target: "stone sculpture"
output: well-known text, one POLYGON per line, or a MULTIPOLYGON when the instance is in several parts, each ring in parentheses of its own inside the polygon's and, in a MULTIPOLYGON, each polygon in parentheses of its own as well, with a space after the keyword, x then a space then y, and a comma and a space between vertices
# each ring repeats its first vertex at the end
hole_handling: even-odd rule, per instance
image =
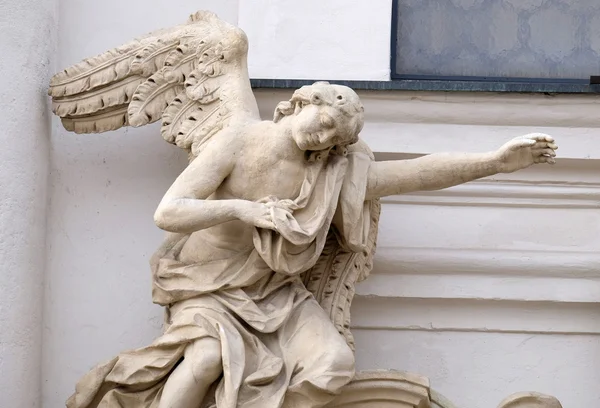
POLYGON ((65 128, 78 133, 106 132, 125 126, 140 126, 160 120, 163 139, 187 151, 191 162, 166 193, 155 214, 155 223, 169 234, 151 260, 154 302, 166 308, 165 333, 146 348, 126 352, 96 367, 81 379, 67 404, 68 408, 115 407, 189 408, 368 407, 427 407, 434 403, 427 378, 393 371, 355 373, 348 313, 355 283, 368 275, 375 246, 379 213, 379 197, 416 191, 441 189, 502 172, 513 172, 537 163, 554 163, 556 145, 550 136, 537 133, 515 138, 494 152, 479 154, 435 154, 411 160, 375 162, 370 149, 358 138, 363 125, 363 108, 357 94, 347 87, 321 82, 296 90, 290 100, 278 104, 272 122, 260 119, 247 72, 247 38, 241 30, 222 21, 210 12, 197 12, 185 24, 151 34, 66 69, 52 78, 49 93, 65 128))

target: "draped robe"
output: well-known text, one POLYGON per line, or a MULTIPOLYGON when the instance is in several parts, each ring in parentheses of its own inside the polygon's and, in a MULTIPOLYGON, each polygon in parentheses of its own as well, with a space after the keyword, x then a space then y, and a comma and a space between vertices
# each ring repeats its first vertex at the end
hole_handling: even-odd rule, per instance
MULTIPOLYGON (((153 302, 167 307, 170 317, 165 332, 147 347, 125 352, 94 368, 78 382, 75 393, 67 402, 67 408, 157 408, 167 377, 181 360, 187 345, 206 336, 220 341, 223 370, 222 376, 213 386, 202 407, 237 408, 280 408, 291 392, 298 392, 323 405, 352 379, 354 366, 352 352, 302 282, 301 275, 315 265, 322 251, 330 228, 335 232, 340 245, 355 252, 362 251, 366 246, 370 223, 369 204, 365 199, 368 171, 372 158, 365 145, 360 143, 350 147, 347 155, 334 154, 309 162, 299 196, 290 203, 294 212, 286 212, 275 206, 271 209, 276 231, 254 228, 252 242, 225 259, 186 264, 177 258, 189 236, 184 236, 153 268, 153 302)), ((218 237, 212 237, 205 245, 219 246, 218 237)))

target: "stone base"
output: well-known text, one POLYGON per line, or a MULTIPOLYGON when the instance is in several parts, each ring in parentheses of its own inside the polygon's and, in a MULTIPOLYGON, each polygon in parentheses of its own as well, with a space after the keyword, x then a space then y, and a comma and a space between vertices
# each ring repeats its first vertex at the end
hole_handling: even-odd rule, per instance
POLYGON ((425 377, 414 374, 389 370, 358 371, 355 378, 327 408, 432 408, 429 393, 429 379, 425 377))
MULTIPOLYGON (((358 372, 352 382, 345 387, 340 395, 325 408, 458 408, 440 394, 430 389, 429 378, 415 374, 390 370, 370 370, 358 372)), ((531 392, 523 392, 512 395, 501 402, 498 408, 563 408, 556 398, 542 394, 531 392)))

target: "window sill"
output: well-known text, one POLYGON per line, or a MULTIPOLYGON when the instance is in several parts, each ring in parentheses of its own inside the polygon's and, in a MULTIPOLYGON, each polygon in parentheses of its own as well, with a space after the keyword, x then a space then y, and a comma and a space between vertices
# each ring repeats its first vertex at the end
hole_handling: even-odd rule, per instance
MULTIPOLYGON (((413 91, 443 91, 466 92, 503 92, 561 94, 567 93, 576 94, 600 94, 600 85, 591 85, 583 83, 542 83, 508 82, 472 81, 444 80, 402 79, 396 79, 389 81, 332 80, 328 81, 333 84, 345 85, 357 90, 390 91, 400 90, 413 91)), ((272 79, 251 79, 252 88, 293 89, 312 84, 317 80, 272 79)))

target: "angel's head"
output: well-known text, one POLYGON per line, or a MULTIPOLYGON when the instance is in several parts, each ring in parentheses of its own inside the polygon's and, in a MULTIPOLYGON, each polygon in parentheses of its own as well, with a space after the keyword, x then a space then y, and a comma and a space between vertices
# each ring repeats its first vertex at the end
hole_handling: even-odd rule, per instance
POLYGON ((351 89, 345 86, 333 85, 326 82, 318 82, 309 86, 304 86, 295 92, 290 100, 279 103, 275 111, 274 122, 278 122, 285 117, 289 117, 293 139, 302 150, 318 151, 327 149, 337 145, 341 147, 358 142, 358 134, 362 129, 364 122, 364 109, 357 94, 351 89))

